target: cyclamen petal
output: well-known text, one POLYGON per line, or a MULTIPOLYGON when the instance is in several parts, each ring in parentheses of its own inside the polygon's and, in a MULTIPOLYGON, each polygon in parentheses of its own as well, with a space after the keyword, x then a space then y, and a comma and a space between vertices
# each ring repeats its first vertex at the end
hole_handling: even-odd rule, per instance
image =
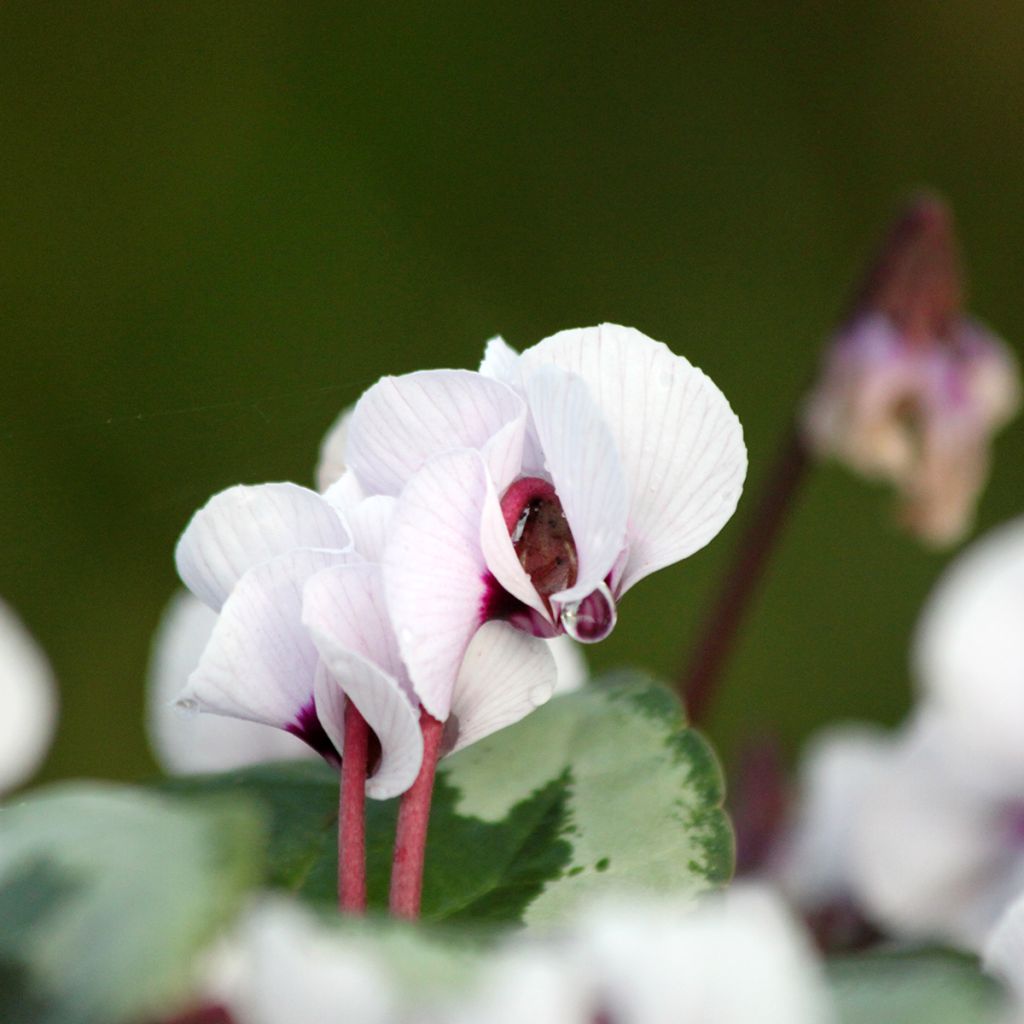
POLYGON ((239 580, 224 605, 201 660, 179 702, 183 706, 268 724, 297 734, 319 752, 330 758, 335 753, 317 720, 313 698, 319 653, 302 621, 302 594, 306 581, 317 572, 350 559, 347 553, 299 549, 254 567, 239 580))
POLYGON ((295 736, 263 724, 218 715, 189 713, 175 704, 186 685, 190 674, 197 667, 217 621, 217 615, 190 592, 182 590, 173 597, 164 612, 154 639, 147 679, 147 729, 154 756, 165 772, 181 774, 227 771, 262 762, 315 756, 309 747, 295 736))
POLYGON ((397 499, 384 495, 375 495, 361 500, 344 514, 344 518, 351 535, 355 551, 362 558, 371 562, 381 562, 397 504, 397 499))
POLYGON ((503 622, 492 621, 482 625, 471 641, 460 669, 451 704, 451 713, 445 728, 444 748, 447 753, 454 752, 518 721, 543 704, 553 695, 558 679, 557 667, 547 642, 529 635, 503 622))
POLYGON ((521 398, 505 385, 465 370, 439 370, 413 373, 399 377, 385 377, 365 393, 356 405, 349 429, 347 461, 367 493, 398 495, 405 483, 433 456, 458 448, 480 450, 499 487, 511 482, 520 466, 527 411, 521 398))
POLYGON ((733 514, 742 489, 747 463, 741 425, 720 390, 708 377, 682 357, 634 329, 606 323, 598 327, 563 331, 548 338, 522 353, 523 371, 526 380, 540 366, 550 363, 583 377, 616 443, 629 490, 629 553, 616 587, 619 594, 650 573, 691 555, 714 537, 733 514))
POLYGON ((252 486, 236 486, 217 494, 195 514, 176 545, 175 559, 179 575, 192 592, 214 610, 219 610, 238 581, 249 569, 298 548, 345 550, 350 546, 350 537, 337 510, 314 491, 288 482, 252 486))
POLYGON ((310 631, 326 669, 317 679, 315 688, 319 718, 336 748, 343 753, 345 697, 354 703, 381 743, 381 761, 367 782, 366 791, 373 798, 386 799, 405 791, 415 780, 422 760, 423 743, 418 711, 397 648, 385 602, 381 567, 373 564, 354 564, 328 569, 312 577, 305 586, 303 602, 303 622, 310 631))
POLYGON ((403 661, 421 703, 432 716, 444 722, 450 712, 452 692, 467 646, 484 618, 484 603, 488 592, 487 569, 479 539, 488 483, 485 467, 477 451, 456 451, 435 457, 416 473, 403 491, 394 517, 390 540, 383 557, 384 582, 389 610, 403 661))
POLYGON ((575 585, 553 596, 560 605, 583 599, 608 577, 618 557, 625 547, 629 499, 625 480, 615 441, 585 382, 578 376, 554 366, 543 366, 529 377, 526 390, 534 426, 557 494, 572 532, 578 554, 578 569, 575 585))

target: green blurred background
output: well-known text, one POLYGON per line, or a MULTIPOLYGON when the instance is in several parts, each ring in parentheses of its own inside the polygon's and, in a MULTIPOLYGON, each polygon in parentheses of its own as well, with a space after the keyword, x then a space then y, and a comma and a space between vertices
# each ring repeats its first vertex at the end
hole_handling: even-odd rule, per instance
MULTIPOLYGON (((1020 242, 1024 228, 1024 15, 1016 4, 920 3, 647 5, 463 4, 6 3, 0 11, 2 350, 0 357, 0 593, 18 609, 51 657, 62 685, 62 726, 45 775, 137 776, 153 770, 141 724, 145 667, 153 628, 175 584, 171 547, 192 512, 214 492, 237 481, 310 480, 318 442, 334 416, 380 374, 430 366, 475 366, 484 340, 498 331, 520 348, 560 328, 610 320, 635 325, 699 363, 726 392, 746 427, 752 470, 740 513, 711 547, 631 592, 612 639, 590 652, 595 668, 635 661, 663 674, 676 672, 826 333, 897 202, 921 183, 939 187, 955 204, 972 273, 973 308, 1018 346, 1024 335, 1020 242)), ((790 749, 817 724, 840 715, 896 721, 908 705, 907 640, 920 604, 947 557, 927 552, 891 528, 887 496, 828 466, 813 475, 746 630, 710 731, 728 755, 751 729, 777 726, 790 749)), ((1024 427, 1018 422, 998 440, 995 477, 980 510, 982 528, 1021 511, 1024 427)))

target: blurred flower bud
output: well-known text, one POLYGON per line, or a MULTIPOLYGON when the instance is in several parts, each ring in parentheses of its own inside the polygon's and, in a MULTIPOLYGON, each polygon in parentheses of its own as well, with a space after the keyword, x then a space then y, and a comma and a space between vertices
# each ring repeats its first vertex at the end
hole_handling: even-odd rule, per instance
POLYGON ((988 475, 990 437, 1014 416, 1020 404, 1019 367, 1005 343, 963 313, 963 283, 950 211, 939 199, 928 196, 916 199, 896 225, 842 325, 827 348, 821 373, 807 403, 803 423, 809 447, 821 457, 834 457, 865 477, 892 482, 898 491, 901 521, 920 538, 935 545, 953 544, 971 527, 975 503, 988 475))

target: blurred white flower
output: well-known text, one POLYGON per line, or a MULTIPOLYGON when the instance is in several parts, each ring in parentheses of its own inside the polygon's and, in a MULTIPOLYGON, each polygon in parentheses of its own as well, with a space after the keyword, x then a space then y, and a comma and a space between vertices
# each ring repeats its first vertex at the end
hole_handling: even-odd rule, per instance
POLYGON ((623 904, 594 909, 575 923, 565 935, 543 942, 530 938, 514 940, 486 972, 475 1001, 471 1001, 459 1021, 530 1021, 539 1024, 592 1024, 597 1021, 631 1024, 822 1024, 834 1019, 820 964, 806 935, 774 893, 763 887, 737 885, 694 906, 623 904))
POLYGON ((789 899, 805 913, 811 915, 848 905, 852 898, 851 846, 855 830, 859 824, 866 795, 885 771, 896 746, 896 737, 877 727, 850 724, 834 726, 819 733, 809 742, 803 754, 794 813, 768 868, 769 875, 777 880, 789 899))
POLYGON ((183 590, 174 595, 165 610, 154 638, 147 678, 147 725, 151 748, 160 766, 168 773, 183 774, 225 771, 263 762, 316 756, 309 746, 290 733, 256 722, 219 715, 190 713, 177 705, 190 675, 197 667, 217 619, 216 613, 187 591, 183 590))
POLYGON ((918 537, 935 544, 952 544, 970 528, 978 496, 988 476, 989 446, 992 435, 1014 416, 1020 405, 1019 369, 1006 344, 962 313, 961 276, 950 211, 936 198, 925 197, 915 201, 895 227, 848 318, 827 349, 820 378, 808 401, 804 421, 807 442, 821 456, 837 458, 864 476, 890 481, 899 491, 902 520, 918 537))
POLYGON ((51 743, 57 720, 58 700, 57 686, 46 657, 11 608, 0 600, 0 795, 27 780, 41 764, 51 743))
POLYGON ((1015 894, 1024 888, 1024 747, 1014 773, 985 759, 985 750, 965 743, 954 721, 925 707, 903 732, 887 763, 863 793, 850 842, 851 873, 858 901, 875 920, 894 936, 945 941, 970 950, 980 949, 985 937, 1015 894))
POLYGON ((388 964, 379 960, 352 934, 319 923, 309 911, 281 900, 262 903, 250 910, 214 953, 207 969, 206 998, 226 1008, 235 1024, 392 1024, 411 1019, 399 1013, 398 987, 388 964))
POLYGON ((913 655, 918 684, 925 698, 954 723, 967 742, 981 751, 985 760, 1006 761, 1008 772, 1021 763, 1024 749, 1024 518, 1017 518, 997 528, 972 545, 952 563, 931 594, 917 627, 913 655))
POLYGON ((1007 907, 986 938, 982 951, 982 960, 985 969, 1004 983, 1009 991, 1014 1007, 1014 1013, 1010 1019, 1016 1024, 1024 1023, 1024 892, 1020 892, 1007 907))

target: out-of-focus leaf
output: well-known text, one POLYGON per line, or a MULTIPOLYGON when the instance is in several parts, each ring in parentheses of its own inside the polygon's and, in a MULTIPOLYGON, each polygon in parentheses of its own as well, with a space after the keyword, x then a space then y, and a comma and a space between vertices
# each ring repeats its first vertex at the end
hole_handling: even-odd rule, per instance
MULTIPOLYGON (((643 676, 621 674, 550 702, 527 718, 444 761, 439 770, 431 818, 422 913, 429 920, 545 923, 562 919, 580 901, 605 891, 631 888, 649 893, 695 894, 726 881, 732 869, 732 834, 723 810, 721 773, 707 742, 687 728, 680 704, 668 690, 643 676)), ((272 824, 268 882, 319 903, 335 900, 337 776, 324 766, 306 763, 260 767, 219 776, 191 777, 164 784, 176 792, 246 794, 263 801, 272 824)), ((385 907, 396 802, 372 802, 367 813, 370 905, 385 907)))
POLYGON ((997 1024, 1004 1019, 1002 999, 997 984, 982 974, 975 961, 947 951, 879 952, 834 958, 827 967, 838 1008, 840 1024, 997 1024))
POLYGON ((259 815, 253 807, 210 800, 183 800, 126 787, 100 784, 75 784, 56 787, 0 810, 0 1020, 31 1024, 109 1024, 162 1016, 189 992, 195 956, 237 912, 245 892, 260 878, 263 840, 259 815))

